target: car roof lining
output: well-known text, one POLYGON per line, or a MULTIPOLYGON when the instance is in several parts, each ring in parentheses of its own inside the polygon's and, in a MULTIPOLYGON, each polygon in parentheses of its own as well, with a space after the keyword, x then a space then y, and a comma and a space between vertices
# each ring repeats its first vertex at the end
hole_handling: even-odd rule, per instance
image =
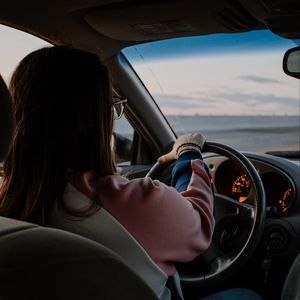
POLYGON ((268 28, 282 36, 296 38, 294 29, 300 16, 300 6, 297 0, 212 0, 208 1, 190 0, 159 0, 155 1, 145 0, 134 1, 130 0, 57 0, 47 1, 33 0, 29 1, 12 0, 0 2, 0 23, 8 25, 35 35, 54 44, 67 44, 98 53, 104 59, 111 57, 125 47, 133 44, 182 36, 203 35, 214 33, 227 33, 247 31, 264 28, 268 28), (281 18, 285 18, 286 22, 282 25, 281 18))

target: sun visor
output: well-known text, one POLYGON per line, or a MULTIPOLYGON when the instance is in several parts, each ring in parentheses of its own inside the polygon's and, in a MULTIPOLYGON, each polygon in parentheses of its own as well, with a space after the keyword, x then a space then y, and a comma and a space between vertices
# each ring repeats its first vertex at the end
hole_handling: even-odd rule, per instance
POLYGON ((150 3, 138 5, 124 5, 119 7, 105 8, 101 8, 87 14, 84 18, 88 24, 100 33, 106 36, 117 40, 128 41, 145 41, 164 38, 195 34, 200 29, 202 22, 204 27, 205 22, 209 21, 207 17, 205 19, 199 18, 200 13, 191 11, 187 5, 174 1, 174 5, 169 2, 167 4, 157 3, 150 3), (189 16, 184 20, 184 15, 189 16))
MULTIPOLYGON (((124 41, 148 41, 175 37, 205 34, 220 32, 231 32, 240 30, 225 25, 218 17, 225 9, 229 10, 238 16, 239 22, 241 19, 240 11, 230 7, 225 7, 223 1, 211 1, 205 4, 201 1, 189 0, 191 1, 181 1, 149 2, 129 4, 129 3, 96 8, 88 12, 84 17, 85 21, 94 29, 103 35, 113 39, 124 41)), ((248 25, 252 26, 254 23, 247 21, 244 30, 249 30, 248 25)))

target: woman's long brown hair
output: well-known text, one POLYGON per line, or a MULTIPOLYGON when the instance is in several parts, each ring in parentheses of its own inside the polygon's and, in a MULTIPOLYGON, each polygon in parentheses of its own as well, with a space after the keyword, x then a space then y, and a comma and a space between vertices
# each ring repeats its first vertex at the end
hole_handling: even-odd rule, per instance
POLYGON ((80 50, 62 46, 39 49, 25 57, 16 69, 11 80, 10 89, 16 113, 17 128, 13 147, 3 167, 3 181, 0 193, 0 215, 15 218, 40 224, 47 224, 47 219, 54 201, 61 199, 67 182, 67 174, 70 170, 76 172, 92 169, 100 176, 110 175, 116 172, 110 145, 113 127, 111 89, 109 76, 105 67, 100 62, 96 55, 80 50))

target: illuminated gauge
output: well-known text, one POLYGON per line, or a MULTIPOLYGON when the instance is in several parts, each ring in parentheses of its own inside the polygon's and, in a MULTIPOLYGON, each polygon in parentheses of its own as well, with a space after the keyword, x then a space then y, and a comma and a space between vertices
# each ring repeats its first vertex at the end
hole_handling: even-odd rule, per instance
POLYGON ((278 204, 280 212, 283 212, 287 210, 291 202, 292 198, 292 189, 290 188, 286 190, 283 195, 282 199, 279 199, 278 204))
POLYGON ((251 187, 250 181, 246 174, 243 174, 234 181, 231 190, 233 197, 239 200, 239 202, 244 202, 249 194, 251 187))

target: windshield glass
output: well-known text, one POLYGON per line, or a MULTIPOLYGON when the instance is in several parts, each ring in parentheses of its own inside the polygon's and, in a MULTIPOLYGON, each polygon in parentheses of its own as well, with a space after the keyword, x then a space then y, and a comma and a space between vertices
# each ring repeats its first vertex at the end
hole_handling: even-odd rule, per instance
POLYGON ((240 150, 262 152, 276 150, 299 150, 299 80, 286 76, 282 69, 282 59, 286 50, 295 46, 295 41, 280 38, 267 30, 235 34, 219 34, 206 36, 183 38, 143 44, 127 48, 122 51, 164 114, 177 135, 188 132, 198 131, 204 134, 208 140, 221 142, 232 146, 240 150))

